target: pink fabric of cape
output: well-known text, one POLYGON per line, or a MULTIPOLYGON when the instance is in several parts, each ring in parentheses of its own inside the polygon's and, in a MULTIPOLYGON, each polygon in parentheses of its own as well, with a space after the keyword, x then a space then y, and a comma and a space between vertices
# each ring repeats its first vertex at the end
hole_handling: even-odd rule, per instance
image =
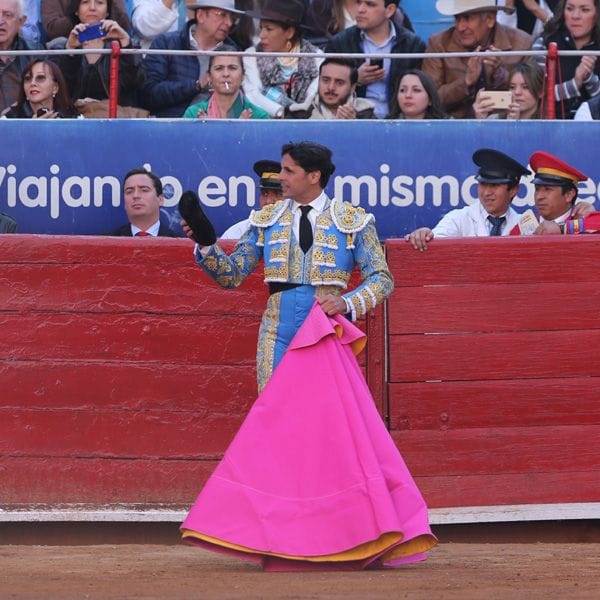
MULTIPOLYGON (((376 555, 360 561, 318 563, 260 555, 261 552, 310 557, 339 553, 375 539, 387 532, 403 532, 403 543, 418 536, 431 536, 430 547, 436 543, 428 524, 427 507, 377 411, 351 347, 352 343, 365 335, 342 316, 327 317, 316 302, 308 316, 214 472, 201 492, 181 528, 256 550, 251 554, 223 548, 189 536, 186 541, 215 550, 262 562, 264 568, 272 570, 362 569, 378 559, 376 555)), ((415 554, 413 560, 423 560, 424 554, 415 554)), ((394 562, 408 562, 406 558, 394 562)))

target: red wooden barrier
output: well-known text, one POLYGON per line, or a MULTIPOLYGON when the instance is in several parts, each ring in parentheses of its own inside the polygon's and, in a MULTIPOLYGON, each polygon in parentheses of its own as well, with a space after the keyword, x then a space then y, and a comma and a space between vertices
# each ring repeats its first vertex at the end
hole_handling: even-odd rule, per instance
MULTIPOLYGON (((0 237, 0 493, 0 507, 69 504, 105 505, 189 506, 255 400, 254 356, 258 325, 267 294, 258 271, 239 290, 220 290, 195 266, 189 240, 6 235, 0 237)), ((366 322, 370 338, 365 368, 375 401, 431 507, 600 502, 600 357, 600 286, 597 275, 600 247, 596 236, 435 241, 425 253, 416 252, 401 240, 385 244, 397 287, 385 313, 381 309, 366 322)))
POLYGON ((579 237, 436 240, 425 253, 417 252, 404 242, 394 241, 387 243, 388 260, 396 281, 396 290, 388 304, 390 426, 392 434, 431 507, 600 502, 600 354, 600 281, 598 277, 600 238, 579 237))
MULTIPOLYGON (((6 235, 0 237, 0 430, 0 507, 40 504, 94 504, 189 505, 236 432, 256 396, 255 357, 258 324, 268 294, 259 270, 237 290, 221 290, 194 265, 190 240, 6 235)), ((383 394, 383 357, 371 371, 379 377, 379 394, 383 394)), ((383 397, 376 397, 377 405, 383 406, 383 397)))

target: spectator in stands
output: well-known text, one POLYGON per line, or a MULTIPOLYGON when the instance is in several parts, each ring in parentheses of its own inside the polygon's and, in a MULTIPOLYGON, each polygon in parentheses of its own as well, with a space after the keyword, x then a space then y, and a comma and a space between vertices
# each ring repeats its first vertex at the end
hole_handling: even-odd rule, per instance
MULTIPOLYGON (((207 99, 209 95, 208 76, 209 57, 205 55, 197 56, 174 56, 158 55, 146 55, 144 61, 146 72, 146 82, 142 92, 143 104, 157 117, 181 117, 188 106, 207 99)), ((183 30, 159 35, 151 44, 150 49, 183 50, 214 50, 224 43, 236 47, 229 35, 239 15, 244 13, 234 8, 234 0, 198 0, 187 7, 194 11, 194 18, 188 22, 183 30)))
MULTIPOLYGON (((304 24, 307 34, 307 38, 314 44, 318 46, 324 45, 334 35, 356 24, 356 12, 357 4, 356 0, 312 0, 307 11, 304 24)), ((396 25, 414 31, 411 22, 403 10, 398 6, 393 20, 396 25)), ((396 3, 400 5, 400 0, 396 3)))
MULTIPOLYGON (((268 112, 271 117, 283 118, 288 107, 300 105, 305 108, 309 105, 318 88, 318 69, 321 61, 314 58, 285 57, 244 57, 245 74, 244 87, 250 101, 268 112)), ((259 44, 255 47, 249 47, 248 52, 281 52, 310 53, 321 52, 317 48, 302 38, 300 27, 306 7, 304 0, 265 0, 261 10, 249 12, 250 16, 260 19, 259 44)))
POLYGON ((0 111, 12 105, 17 101, 21 84, 22 73, 25 67, 30 61, 32 57, 23 55, 17 56, 3 56, 1 51, 34 50, 40 48, 28 44, 21 35, 22 28, 26 21, 22 0, 0 0, 0 111))
MULTIPOLYGON (((259 179, 259 206, 262 208, 283 199, 283 194, 279 177, 281 166, 279 162, 271 160, 261 160, 254 163, 253 168, 259 179)), ((221 239, 240 239, 250 226, 250 219, 248 218, 233 225, 226 230, 221 237, 221 239)))
POLYGON ((0 234, 5 234, 16 233, 17 229, 17 224, 15 220, 11 217, 4 213, 0 213, 0 234))
POLYGON ((160 34, 177 31, 183 28, 187 20, 187 12, 185 0, 133 0, 131 17, 132 25, 132 33, 142 48, 148 48, 154 39, 160 34))
MULTIPOLYGON (((57 38, 68 38, 73 28, 79 21, 74 14, 72 7, 72 0, 44 0, 41 4, 41 13, 43 28, 44 28, 49 48, 55 47, 50 42, 57 38)), ((124 31, 129 31, 131 26, 130 21, 124 6, 124 0, 112 0, 110 13, 114 19, 124 31)), ((90 5, 94 4, 97 0, 83 0, 90 5)), ((62 42, 58 42, 58 47, 62 47, 62 42)))
POLYGON ((529 162, 536 175, 533 181, 535 188, 535 205, 540 218, 540 225, 534 233, 539 234, 556 234, 595 233, 600 232, 600 213, 596 213, 592 204, 585 202, 580 202, 575 206, 578 192, 577 183, 588 180, 587 176, 558 158, 546 152, 538 151, 532 154, 529 162))
POLYGON ((111 232, 113 236, 130 236, 142 237, 146 236, 179 237, 168 226, 160 221, 160 209, 164 201, 162 183, 157 175, 143 168, 135 168, 128 172, 123 179, 123 186, 124 206, 129 222, 111 232))
POLYGON ((412 244, 415 249, 422 251, 427 250, 427 244, 434 238, 496 236, 507 236, 519 222, 520 215, 511 207, 511 203, 518 191, 521 176, 531 174, 525 167, 510 157, 496 150, 490 149, 479 149, 473 155, 472 160, 479 168, 477 176, 479 201, 463 208, 453 210, 446 214, 433 229, 422 227, 405 236, 406 241, 412 244))
POLYGON ((23 0, 24 12, 27 18, 25 23, 23 26, 21 34, 28 44, 37 47, 43 43, 42 33, 40 30, 40 0, 23 0))
POLYGON ((318 92, 307 109, 290 107, 288 117, 300 119, 369 119, 374 118, 374 105, 369 99, 357 97, 355 91, 358 78, 358 70, 353 60, 332 58, 324 59, 319 68, 319 79, 318 92))
MULTIPOLYGON (((67 49, 85 49, 90 51, 83 55, 61 55, 60 64, 73 99, 86 101, 88 99, 101 100, 109 98, 110 76, 110 55, 93 53, 93 49, 110 48, 112 40, 117 40, 122 48, 131 48, 131 40, 129 35, 112 17, 112 0, 73 0, 71 5, 72 17, 77 23, 70 32, 66 44, 67 49), (100 21, 106 36, 81 42, 78 36, 90 26, 100 21)), ((119 61, 119 104, 125 106, 137 106, 137 93, 143 81, 143 72, 139 55, 122 54, 119 61)))
POLYGON ((505 8, 497 6, 495 0, 437 0, 436 5, 437 10, 444 15, 454 16, 455 25, 430 37, 426 51, 431 53, 444 52, 457 52, 486 51, 486 57, 458 58, 426 58, 423 62, 423 69, 434 81, 445 109, 455 118, 468 118, 473 116, 472 106, 479 89, 494 90, 506 90, 508 86, 508 68, 521 60, 520 58, 494 56, 496 51, 507 51, 530 50, 532 37, 520 30, 506 27, 496 22, 496 12, 505 8))
MULTIPOLYGON (((404 27, 396 25, 392 20, 398 4, 389 0, 357 0, 356 17, 356 25, 346 29, 333 37, 326 46, 326 52, 375 54, 392 53, 418 53, 424 51, 425 45, 421 38, 404 27)), ((391 60, 385 58, 377 60, 371 59, 363 60, 358 69, 357 96, 367 98, 375 103, 375 115, 379 118, 384 118, 390 113, 390 102, 394 95, 394 85, 403 72, 420 67, 421 58, 391 60)))
POLYGON ((574 116, 574 120, 584 120, 582 121, 596 120, 600 119, 600 94, 597 94, 587 101, 582 103, 577 110, 574 116))
MULTIPOLYGON (((212 93, 208 99, 188 107, 184 114, 184 118, 218 119, 231 118, 238 119, 269 119, 268 113, 250 102, 243 93, 241 86, 244 75, 244 68, 241 56, 221 55, 211 55, 209 61, 209 84, 212 89, 212 93)), ((220 46, 219 52, 235 52, 236 48, 229 46, 220 46)))
POLYGON ((431 78, 422 71, 417 69, 413 69, 406 72, 398 81, 391 103, 389 119, 447 119, 448 116, 442 105, 436 88, 431 78))
POLYGON ((243 12, 244 14, 240 15, 235 27, 232 29, 231 36, 237 47, 244 50, 255 44, 256 31, 254 19, 245 13, 254 10, 258 0, 235 0, 235 8, 243 12))
MULTIPOLYGON (((600 51, 600 19, 599 0, 562 0, 557 7, 554 17, 546 24, 543 34, 534 41, 533 50, 546 50, 551 42, 555 42, 560 50, 600 51)), ((566 56, 559 54, 554 94, 556 102, 556 118, 572 119, 581 103, 600 93, 600 63, 595 56, 566 56)), ((543 67, 546 57, 541 56, 536 58, 543 67)))
POLYGON ((541 34, 545 23, 552 17, 559 0, 499 0, 498 4, 516 10, 512 14, 499 12, 498 15, 498 22, 507 26, 520 29, 531 35, 535 38, 541 34))
POLYGON ((536 119, 541 118, 544 75, 544 70, 534 62, 520 62, 511 69, 509 77, 509 89, 512 93, 512 100, 507 110, 497 110, 489 95, 482 89, 478 91, 473 108, 475 118, 480 119, 496 118, 517 119, 536 119))
POLYGON ((36 118, 49 119, 78 117, 78 113, 71 100, 65 80, 59 67, 55 62, 39 59, 35 59, 26 66, 23 72, 22 83, 17 103, 4 115, 8 118, 36 118))

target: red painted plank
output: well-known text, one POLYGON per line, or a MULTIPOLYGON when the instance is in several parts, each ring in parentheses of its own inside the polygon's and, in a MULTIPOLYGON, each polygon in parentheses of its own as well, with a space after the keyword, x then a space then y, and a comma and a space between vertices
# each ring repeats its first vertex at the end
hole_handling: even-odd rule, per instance
POLYGON ((0 409, 84 409, 91 411, 106 409, 188 411, 196 412, 216 411, 233 414, 246 414, 257 395, 255 369, 254 364, 221 366, 193 364, 188 365, 121 362, 101 363, 49 361, 40 362, 0 362, 0 377, 3 392, 0 396, 0 409))
POLYGON ((133 460, 99 459, 0 457, 0 502, 3 508, 8 509, 10 505, 53 504, 59 505, 85 503, 101 505, 117 505, 121 503, 134 503, 140 505, 151 505, 178 504, 187 507, 192 504, 204 483, 216 466, 217 461, 165 460, 133 460))
MULTIPOLYGON (((194 261, 193 254, 194 243, 186 238, 154 238, 141 240, 134 238, 103 236, 68 236, 17 234, 2 239, 2 251, 0 255, 0 263, 41 264, 63 264, 134 265, 139 266, 160 263, 170 272, 172 268, 180 267, 194 261)), ((226 251, 231 250, 235 244, 229 240, 219 242, 226 251)))
POLYGON ((600 463, 598 459, 600 446, 600 425, 578 426, 557 426, 510 428, 490 428, 436 431, 410 431, 392 432, 392 436, 413 475, 418 476, 445 476, 549 472, 592 471, 597 472, 599 500, 600 496, 600 463))
POLYGON ((416 482, 427 502, 429 508, 438 508, 468 506, 486 506, 516 504, 537 504, 595 502, 600 502, 599 475, 598 471, 587 471, 581 472, 574 469, 567 472, 553 473, 495 474, 425 477, 415 477, 416 482))
POLYGON ((21 265, 0 265, 0 304, 2 311, 123 313, 137 312, 220 316, 232 313, 260 317, 268 295, 268 290, 262 279, 262 268, 257 270, 238 289, 224 290, 218 286, 198 267, 190 261, 169 273, 163 264, 156 262, 134 268, 130 264, 102 265, 91 264, 79 265, 21 265))
POLYGON ((174 412, 146 410, 40 410, 0 409, 0 455, 48 457, 114 457, 135 459, 142 458, 178 458, 201 459, 216 458, 224 452, 242 423, 245 414, 216 410, 214 406, 200 407, 195 412, 174 412))
POLYGON ((600 424, 599 378, 486 381, 467 381, 389 384, 390 410, 390 430, 421 430, 458 429, 484 427, 523 427, 547 425, 585 425, 600 424))
POLYGON ((530 236, 520 237, 443 239, 435 240, 426 252, 418 252, 404 240, 389 240, 385 243, 390 268, 395 278, 396 287, 472 283, 530 283, 534 281, 542 283, 579 282, 598 282, 597 271, 600 258, 600 245, 596 236, 530 236))
POLYGON ((390 382, 454 380, 543 378, 600 377, 600 353, 593 350, 600 347, 600 330, 586 331, 572 332, 547 332, 468 334, 391 336, 389 340, 390 364, 390 382))
POLYGON ((259 319, 248 319, 241 316, 223 316, 220 320, 209 316, 181 315, 155 315, 135 314, 114 316, 110 315, 72 314, 19 315, 0 313, 0 359, 41 360, 48 358, 67 360, 134 361, 155 361, 159 363, 226 364, 254 361, 259 319))
POLYGON ((566 281, 561 283, 540 284, 536 283, 508 285, 504 284, 468 285, 417 287, 398 288, 388 302, 389 334, 453 332, 481 332, 600 329, 600 282, 573 283, 566 281))
MULTIPOLYGON (((366 348, 366 374, 365 376, 375 404, 379 413, 385 417, 387 410, 387 387, 385 379, 385 369, 386 365, 385 356, 385 314, 383 305, 379 305, 372 311, 368 315, 366 321, 366 330, 368 342, 366 348)), ((359 361, 365 357, 365 351, 359 357, 359 361)))

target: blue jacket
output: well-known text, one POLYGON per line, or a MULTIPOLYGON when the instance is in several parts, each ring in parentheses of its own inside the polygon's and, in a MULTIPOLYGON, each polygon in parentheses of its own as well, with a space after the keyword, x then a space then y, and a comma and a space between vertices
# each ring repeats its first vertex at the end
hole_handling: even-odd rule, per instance
MULTIPOLYGON (((157 117, 182 117, 185 110, 196 98, 199 93, 195 83, 201 76, 198 58, 192 55, 181 56, 171 55, 147 54, 144 60, 146 79, 141 95, 143 106, 149 110, 157 117)), ((189 42, 190 28, 196 21, 190 20, 182 30, 156 36, 149 49, 186 50, 191 50, 189 42)), ((227 38, 224 43, 237 47, 231 39, 227 38)))

